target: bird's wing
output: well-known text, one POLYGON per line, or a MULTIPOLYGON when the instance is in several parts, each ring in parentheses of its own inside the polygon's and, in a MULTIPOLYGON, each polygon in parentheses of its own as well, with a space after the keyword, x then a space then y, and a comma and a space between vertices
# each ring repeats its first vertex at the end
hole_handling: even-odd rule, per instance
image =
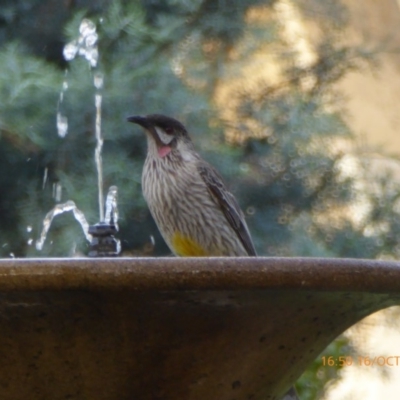
POLYGON ((246 250, 249 256, 255 256, 257 255, 243 214, 235 198, 226 188, 218 172, 210 165, 207 163, 203 162, 198 165, 198 170, 207 187, 213 198, 221 208, 226 218, 230 225, 236 233, 246 250))

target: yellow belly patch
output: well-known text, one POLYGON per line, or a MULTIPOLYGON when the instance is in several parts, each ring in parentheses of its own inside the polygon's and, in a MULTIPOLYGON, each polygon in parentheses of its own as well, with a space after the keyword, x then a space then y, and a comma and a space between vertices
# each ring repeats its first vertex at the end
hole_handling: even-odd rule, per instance
POLYGON ((183 236, 181 233, 177 232, 172 236, 172 245, 175 253, 180 256, 185 257, 200 257, 209 255, 205 251, 200 245, 190 238, 183 236))

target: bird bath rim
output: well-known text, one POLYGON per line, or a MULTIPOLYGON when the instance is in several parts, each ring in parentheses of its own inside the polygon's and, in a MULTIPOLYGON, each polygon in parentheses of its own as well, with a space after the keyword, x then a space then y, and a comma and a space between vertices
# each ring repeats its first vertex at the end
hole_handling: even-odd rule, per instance
POLYGON ((65 398, 73 393, 76 399, 95 398, 100 400, 112 398, 146 400, 159 399, 222 400, 251 398, 255 400, 280 398, 318 354, 339 334, 356 322, 375 311, 400 303, 400 262, 353 259, 248 257, 240 258, 68 258, 0 259, 0 335, 3 345, 4 362, 0 366, 0 374, 7 382, 0 390, 0 396, 15 399, 43 399, 50 390, 54 400, 65 398), (21 385, 21 377, 34 377, 21 385))
POLYGON ((136 290, 157 289, 163 290, 246 289, 274 289, 365 292, 387 294, 400 292, 400 262, 379 260, 334 258, 298 258, 276 257, 207 257, 177 258, 173 257, 125 258, 32 258, 0 259, 0 290, 27 290, 78 288, 106 289, 131 288, 136 290))

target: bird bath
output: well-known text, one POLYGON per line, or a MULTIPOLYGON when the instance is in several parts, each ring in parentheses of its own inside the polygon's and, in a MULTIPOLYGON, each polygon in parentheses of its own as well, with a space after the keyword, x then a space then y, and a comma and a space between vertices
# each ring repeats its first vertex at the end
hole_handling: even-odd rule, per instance
POLYGON ((254 400, 279 399, 322 350, 338 335, 351 325, 375 311, 400 303, 400 263, 368 260, 285 258, 192 258, 20 259, 0 260, 0 399, 41 399, 196 400, 254 400))

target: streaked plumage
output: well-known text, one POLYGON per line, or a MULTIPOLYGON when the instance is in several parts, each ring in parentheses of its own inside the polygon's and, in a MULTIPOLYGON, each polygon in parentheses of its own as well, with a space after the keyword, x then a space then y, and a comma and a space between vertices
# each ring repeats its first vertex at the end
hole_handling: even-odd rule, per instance
POLYGON ((142 126, 146 130, 148 141, 148 151, 142 174, 142 188, 145 199, 163 237, 174 254, 181 256, 255 256, 256 254, 243 214, 234 197, 226 188, 218 172, 209 164, 203 160, 195 150, 192 142, 184 126, 177 120, 162 115, 155 114, 144 117, 131 117, 127 119, 142 126))

